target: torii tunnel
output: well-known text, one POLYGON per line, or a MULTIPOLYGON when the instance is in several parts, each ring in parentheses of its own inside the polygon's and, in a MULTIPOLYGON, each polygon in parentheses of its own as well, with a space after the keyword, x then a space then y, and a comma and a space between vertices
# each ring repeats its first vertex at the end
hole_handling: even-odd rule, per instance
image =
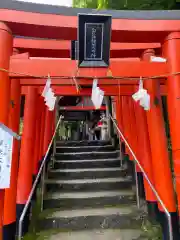
MULTIPOLYGON (((1 189, 0 194, 0 239, 6 240, 15 239, 16 225, 25 205, 32 187, 32 182, 38 171, 38 164, 42 159, 47 149, 54 130, 54 124, 55 112, 49 112, 43 101, 41 94, 45 85, 48 75, 50 75, 52 82, 52 88, 56 96, 63 96, 67 99, 71 96, 82 97, 91 96, 93 78, 98 78, 99 87, 105 92, 105 96, 114 97, 116 117, 118 124, 154 186, 171 216, 173 237, 174 240, 180 239, 179 230, 180 190, 180 126, 180 11, 98 11, 87 9, 77 9, 18 2, 8 0, 0 2, 0 117, 0 121, 15 132, 19 131, 21 97, 25 95, 24 118, 24 125, 19 156, 19 143, 14 140, 10 188, 5 190, 1 189), (76 77, 77 62, 70 59, 71 40, 77 40, 78 13, 108 14, 112 16, 112 31, 110 57, 110 68, 79 68, 76 77), (161 96, 167 96, 167 108, 169 120, 175 180, 176 184, 174 189, 168 152, 166 134, 162 109, 161 96), (133 101, 132 94, 137 91, 140 77, 144 78, 144 86, 150 95, 151 101, 149 111, 145 111, 133 101), (165 57, 166 62, 150 62, 151 56, 165 57), (80 88, 79 92, 71 80, 74 76, 80 88)), ((169 239, 166 216, 162 207, 146 181, 145 183, 146 200, 153 212, 159 208, 159 213, 164 233, 164 239, 169 239)), ((126 152, 132 160, 130 153, 126 148, 126 152)), ((86 109, 93 109, 93 106, 86 109)))

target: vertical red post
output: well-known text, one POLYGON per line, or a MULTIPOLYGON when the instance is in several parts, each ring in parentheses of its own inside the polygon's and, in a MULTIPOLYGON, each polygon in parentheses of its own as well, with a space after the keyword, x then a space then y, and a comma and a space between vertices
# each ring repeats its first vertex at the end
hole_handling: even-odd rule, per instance
POLYGON ((122 111, 121 98, 120 100, 121 97, 120 96, 116 96, 115 98, 116 106, 116 118, 118 126, 122 131, 123 126, 122 119, 122 111))
MULTIPOLYGON (((33 87, 28 87, 27 93, 25 101, 24 118, 24 124, 21 145, 20 157, 19 168, 18 178, 17 197, 17 221, 19 220, 20 216, 29 196, 32 187, 33 163, 34 152, 35 126, 36 122, 37 96, 37 90, 33 87)), ((29 218, 28 213, 25 219, 23 228, 23 232, 26 232, 28 229, 29 218)))
MULTIPOLYGON (((136 125, 136 122, 134 109, 134 105, 132 97, 128 97, 128 103, 129 115, 129 119, 128 124, 130 124, 130 130, 131 128, 129 135, 130 133, 130 141, 131 147, 136 157, 139 158, 138 150, 138 142, 139 138, 136 125)), ((143 178, 143 174, 140 169, 138 165, 136 164, 135 170, 136 172, 137 181, 138 189, 139 198, 145 199, 145 192, 143 178)), ((134 160, 133 158, 132 160, 134 160)))
MULTIPOLYGON (((1 122, 7 126, 8 124, 8 118, 10 103, 10 81, 8 73, 3 71, 0 71, 0 122, 1 122)), ((8 70, 9 68, 10 57, 12 53, 12 38, 13 40, 12 34, 10 30, 4 23, 0 22, 0 47, 1 51, 0 58, 0 67, 8 70)), ((4 202, 5 191, 1 189, 0 190, 0 240, 4 239, 3 238, 3 229, 2 231, 3 226, 3 222, 4 202)))
MULTIPOLYGON (((121 96, 116 96, 115 98, 115 102, 116 110, 115 108, 116 114, 116 116, 117 124, 120 130, 122 131, 123 127, 122 116, 122 107, 121 100, 121 96)), ((122 139, 120 139, 121 141, 118 142, 121 144, 121 148, 120 148, 122 152, 121 153, 123 157, 125 153, 125 151, 124 144, 122 140, 122 139)))
MULTIPOLYGON (((146 115, 145 111, 138 103, 134 103, 135 112, 136 124, 138 140, 138 160, 139 160, 149 179, 154 186, 155 183, 153 173, 150 144, 146 115)), ((145 189, 145 193, 148 210, 149 216, 150 216, 152 220, 157 220, 158 212, 159 214, 156 196, 154 194, 150 186, 145 178, 143 177, 145 189)))
POLYGON ((48 110, 47 106, 46 108, 45 117, 45 123, 44 136, 43 151, 44 156, 46 153, 51 140, 52 132, 52 128, 53 112, 48 110))
MULTIPOLYGON (((51 141, 52 135, 52 127, 53 113, 54 112, 50 111, 49 110, 46 106, 45 115, 45 125, 44 134, 43 151, 43 156, 45 156, 47 152, 49 145, 51 141)), ((47 168, 47 163, 49 162, 53 147, 51 145, 51 150, 50 148, 46 161, 46 165, 45 165, 47 168)))
MULTIPOLYGON (((172 153, 174 165, 174 169, 176 182, 176 186, 178 205, 179 215, 180 213, 180 126, 179 128, 180 122, 180 75, 174 75, 167 77, 167 97, 168 113, 170 129, 170 132, 172 144, 172 153)), ((163 55, 167 58, 167 62, 169 67, 170 74, 180 71, 180 32, 174 32, 169 35, 165 40, 163 47, 163 55)))
MULTIPOLYGON (((125 137, 129 144, 130 138, 129 134, 131 130, 130 129, 130 124, 126 124, 128 123, 129 115, 128 104, 128 100, 127 96, 121 96, 122 106, 122 113, 123 111, 122 119, 123 129, 123 133, 125 137)), ((128 149, 127 148, 126 146, 126 154, 127 154, 131 155, 128 149)))
POLYGON ((129 142, 135 155, 137 155, 137 139, 138 141, 137 136, 138 138, 137 133, 136 125, 135 116, 134 110, 133 99, 132 101, 131 97, 127 97, 128 107, 129 115, 129 119, 128 123, 130 126, 130 130, 129 134, 130 138, 129 141, 131 142, 129 142))
POLYGON ((41 126, 40 139, 40 143, 39 158, 40 162, 39 163, 39 167, 42 161, 44 156, 44 151, 43 153, 44 149, 44 139, 45 123, 45 115, 46 117, 45 112, 45 108, 46 110, 45 102, 43 106, 42 105, 42 109, 41 112, 42 110, 41 119, 41 126))
MULTIPOLYGON (((13 147, 13 151, 11 169, 11 173, 10 188, 5 190, 5 195, 4 214, 4 218, 3 235, 3 239, 15 239, 16 227, 16 206, 17 184, 18 171, 19 153, 20 143, 18 140, 14 139, 13 147)), ((11 82, 11 105, 9 115, 9 124, 8 124, 10 129, 15 132, 18 133, 19 129, 20 115, 21 91, 20 80, 18 79, 12 79, 11 82)))
MULTIPOLYGON (((162 110, 162 105, 160 93, 160 84, 158 79, 150 80, 150 79, 145 81, 144 85, 150 95, 151 98, 150 111, 146 111, 148 127, 149 136, 152 156, 152 161, 154 178, 155 182, 155 187, 161 198, 166 207, 171 214, 172 224, 174 239, 180 239, 178 225, 178 217, 177 215, 172 177, 168 152, 166 135, 162 110)), ((159 204, 161 223, 163 231, 164 239, 169 239, 169 236, 167 220, 165 213, 163 209, 159 204)), ((143 61, 149 61, 151 56, 154 55, 154 50, 150 49, 144 52, 143 57, 143 61)))
POLYGON ((41 117, 42 113, 41 109, 44 108, 44 102, 42 96, 39 96, 38 99, 38 103, 37 101, 38 107, 38 109, 36 117, 36 125, 35 142, 35 147, 36 145, 34 152, 33 169, 33 181, 34 181, 38 173, 39 166, 39 162, 41 159, 39 158, 40 154, 39 155, 40 149, 41 132, 41 117))
MULTIPOLYGON (((122 110, 122 118, 123 130, 122 130, 125 137, 130 146, 132 147, 131 136, 131 121, 129 113, 130 112, 129 105, 129 96, 121 96, 122 110)), ((135 165, 134 167, 133 157, 131 153, 127 147, 126 145, 125 148, 125 160, 127 163, 128 170, 129 174, 133 177, 133 181, 135 181, 135 174, 134 176, 135 170, 135 165)))

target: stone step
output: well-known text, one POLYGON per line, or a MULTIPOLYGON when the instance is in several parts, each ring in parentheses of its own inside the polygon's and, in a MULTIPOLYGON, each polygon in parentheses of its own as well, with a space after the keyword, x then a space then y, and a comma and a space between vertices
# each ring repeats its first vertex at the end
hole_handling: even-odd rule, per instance
POLYGON ((107 151, 111 151, 115 150, 115 147, 112 145, 98 146, 98 145, 96 146, 58 146, 56 147, 56 151, 57 153, 61 153, 78 152, 86 152, 93 151, 91 152, 98 151, 102 151, 106 152, 107 151))
POLYGON ((110 168, 115 167, 119 168, 120 166, 120 159, 118 158, 115 158, 111 159, 96 159, 90 160, 92 159, 78 160, 59 160, 59 161, 56 159, 54 166, 55 169, 73 169, 96 168, 110 168))
POLYGON ((123 177, 127 175, 127 169, 125 168, 116 167, 112 168, 95 168, 91 169, 87 168, 83 169, 54 169, 49 171, 48 176, 49 179, 85 179, 90 178, 94 179, 99 178, 121 177, 123 177))
POLYGON ((46 189, 48 192, 52 192, 60 190, 69 191, 94 191, 102 191, 118 189, 131 189, 132 187, 132 180, 129 178, 122 178, 118 177, 120 178, 115 178, 95 179, 85 179, 65 180, 46 180, 46 189))
POLYGON ((94 206, 92 208, 99 207, 123 205, 127 205, 134 204, 136 201, 135 193, 131 190, 122 190, 114 191, 110 190, 112 191, 92 192, 66 192, 68 193, 58 192, 52 193, 47 195, 44 201, 44 209, 56 208, 65 209, 70 209, 85 208, 94 206))
POLYGON ((67 160, 82 160, 87 159, 91 160, 93 159, 116 158, 120 155, 120 152, 118 151, 99 152, 98 151, 94 152, 88 151, 90 152, 77 152, 61 153, 56 153, 55 156, 56 160, 62 160, 60 159, 67 160))
POLYGON ((56 146, 101 146, 110 145, 111 143, 111 141, 93 140, 95 141, 56 141, 56 146))
POLYGON ((93 208, 86 209, 68 210, 60 211, 56 210, 48 214, 45 219, 41 219, 38 224, 40 230, 55 229, 62 229, 63 231, 74 230, 78 230, 107 229, 111 228, 112 229, 135 229, 140 228, 143 219, 139 211, 138 213, 135 206, 131 206, 127 207, 123 207, 99 208, 91 209, 93 208))
POLYGON ((67 240, 112 240, 140 240, 138 239, 144 240, 148 240, 144 238, 140 238, 141 234, 142 234, 141 230, 135 229, 96 229, 98 230, 94 230, 88 231, 89 230, 83 231, 75 231, 61 232, 59 233, 55 232, 55 233, 48 237, 47 234, 42 232, 41 235, 41 237, 44 233, 44 237, 45 236, 47 237, 42 239, 52 240, 60 240, 58 239, 67 240))

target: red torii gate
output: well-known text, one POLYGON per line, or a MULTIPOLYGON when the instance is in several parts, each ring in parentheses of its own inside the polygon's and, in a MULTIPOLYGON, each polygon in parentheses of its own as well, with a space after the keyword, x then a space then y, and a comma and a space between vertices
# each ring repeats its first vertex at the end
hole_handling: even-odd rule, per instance
MULTIPOLYGON (((70 58, 71 56, 71 42, 69 41, 61 41, 49 39, 48 40, 44 39, 45 40, 39 39, 15 38, 13 42, 13 47, 18 49, 19 53, 29 52, 27 53, 29 53, 31 57, 35 57, 66 58, 70 58)), ((152 48, 156 50, 156 55, 160 55, 160 51, 161 45, 160 43, 128 43, 130 44, 124 43, 118 43, 112 42, 111 45, 111 52, 110 57, 113 58, 127 58, 125 57, 131 58, 129 57, 135 58, 140 57, 145 49, 147 49, 152 48)))
MULTIPOLYGON (((98 77, 100 86, 108 87, 111 86, 111 92, 106 88, 106 95, 113 93, 113 87, 120 85, 121 89, 131 95, 136 85, 140 76, 150 79, 144 82, 153 100, 158 99, 160 104, 151 103, 151 110, 146 115, 147 119, 151 149, 153 170, 155 186, 172 217, 174 235, 174 239, 178 239, 176 228, 178 224, 171 175, 169 165, 167 148, 160 101, 159 82, 158 76, 161 76, 161 91, 166 93, 168 98, 168 110, 170 122, 173 153, 175 168, 178 202, 180 204, 179 159, 179 154, 180 144, 178 139, 180 131, 178 126, 180 118, 180 108, 178 100, 180 93, 180 79, 179 74, 180 66, 179 62, 180 56, 180 24, 179 15, 175 13, 165 12, 163 16, 158 11, 155 19, 146 19, 146 15, 139 13, 140 19, 131 19, 131 15, 127 12, 126 19, 121 19, 116 16, 112 23, 112 42, 137 43, 141 42, 152 43, 161 43, 163 55, 168 59, 167 63, 149 63, 149 58, 154 52, 145 50, 142 57, 142 61, 131 61, 111 60, 110 68, 112 75, 115 79, 108 77, 107 69, 80 69, 77 77, 79 85, 91 85, 93 77, 98 77), (157 76, 157 80, 150 80, 153 76, 157 76), (129 77, 133 80, 124 80, 129 77)), ((72 84, 70 79, 74 74, 76 67, 76 63, 67 59, 46 60, 44 59, 25 59, 11 58, 10 67, 9 63, 12 46, 12 37, 10 29, 14 35, 33 37, 50 38, 69 40, 74 40, 77 36, 77 17, 66 15, 65 9, 58 8, 58 12, 51 11, 51 7, 47 8, 44 13, 26 12, 26 4, 21 4, 17 3, 17 10, 2 9, 10 7, 3 3, 0 16, 0 20, 8 25, 1 23, 0 28, 0 46, 4 54, 0 55, 1 68, 11 70, 8 78, 7 72, 1 71, 0 77, 3 81, 0 82, 0 121, 8 126, 8 113, 10 86, 9 77, 13 83, 11 87, 17 94, 18 89, 22 86, 22 93, 27 93, 25 111, 25 125, 30 124, 29 128, 25 127, 22 142, 18 183, 18 206, 21 211, 27 199, 31 185, 31 172, 24 172, 31 159, 24 154, 32 149, 33 145, 32 141, 28 143, 27 138, 30 138, 35 127, 35 112, 38 93, 35 87, 44 85, 46 77, 49 73, 52 77, 53 86, 59 91, 57 85, 69 87, 72 84), (27 188, 23 190, 24 176, 29 184, 27 188), (53 77, 59 77, 59 79, 53 79, 53 77), (26 86, 31 86, 27 90, 26 86)), ((132 110, 133 105, 129 102, 130 100, 123 96, 122 103, 118 102, 118 107, 123 109, 127 116, 126 121, 129 119, 131 123, 131 131, 133 128, 133 116, 128 115, 127 109, 132 110)), ((5 224, 4 229, 7 234, 12 227, 13 221, 7 218, 8 211, 5 208, 5 224)), ((127 132, 128 140, 132 142, 132 136, 124 124, 125 122, 123 118, 122 124, 125 132, 127 132)), ((3 211, 3 201, 1 201, 0 212, 0 215, 3 211)), ((19 117, 16 111, 13 116, 16 120, 19 117)), ((47 141, 41 148, 46 150, 47 141)), ((51 116, 47 116, 47 123, 49 123, 51 116)), ((5 199, 5 205, 9 200, 10 196, 5 199)), ((68 88, 66 88, 63 94, 67 94, 68 88)), ((139 115, 145 116, 145 113, 139 112, 139 115)), ((2 200, 4 195, 1 191, 1 200, 2 200)), ((134 147, 134 141, 130 144, 134 147)), ((39 106, 42 106, 40 99, 39 106)), ((114 95, 119 95, 115 91, 114 95)), ((46 124, 47 129, 50 124, 46 124)), ((18 100, 18 96, 16 96, 16 101, 18 100)))

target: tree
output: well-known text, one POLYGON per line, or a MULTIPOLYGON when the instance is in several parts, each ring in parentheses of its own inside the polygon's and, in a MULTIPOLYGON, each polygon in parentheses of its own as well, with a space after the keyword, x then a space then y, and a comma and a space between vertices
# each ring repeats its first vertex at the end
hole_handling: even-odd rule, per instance
POLYGON ((74 0, 73 5, 75 7, 91 8, 100 9, 114 9, 118 10, 122 9, 137 10, 156 10, 171 9, 175 8, 176 4, 176 0, 74 0))
POLYGON ((97 0, 73 0, 73 7, 84 8, 91 8, 96 9, 97 7, 97 0))

